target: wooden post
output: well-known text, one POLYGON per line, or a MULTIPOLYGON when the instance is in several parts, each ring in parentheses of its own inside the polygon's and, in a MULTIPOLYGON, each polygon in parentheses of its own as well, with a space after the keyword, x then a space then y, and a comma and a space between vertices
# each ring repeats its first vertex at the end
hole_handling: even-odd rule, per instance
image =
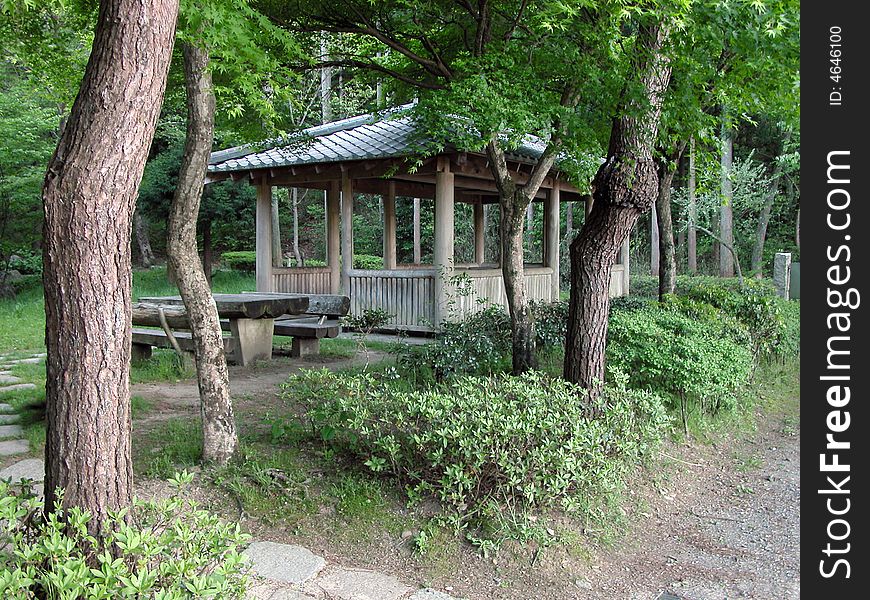
POLYGON ((385 269, 395 269, 397 261, 396 252, 396 239, 395 182, 391 181, 388 184, 388 190, 386 195, 383 199, 384 215, 383 244, 383 256, 385 269))
POLYGON ((544 256, 545 264, 552 269, 551 281, 552 285, 551 299, 556 302, 559 298, 560 288, 559 254, 560 240, 560 190, 557 182, 546 196, 544 217, 545 223, 545 249, 544 256))
POLYGON ((283 267, 283 252, 281 242, 280 226, 279 207, 277 187, 271 187, 270 213, 271 233, 272 261, 272 267, 283 267))
POLYGON ((433 264, 437 272, 435 282, 435 319, 437 325, 445 321, 449 291, 448 279, 452 276, 453 264, 454 240, 454 175, 449 170, 449 163, 444 162, 436 173, 435 194, 434 239, 433 264))
POLYGON ((330 272, 330 294, 338 294, 341 286, 341 233, 341 221, 340 217, 341 197, 340 182, 334 180, 326 192, 326 227, 327 249, 327 259, 330 272))
POLYGON ((474 236, 474 240, 475 256, 474 260, 476 264, 481 265, 485 262, 485 224, 482 198, 478 198, 478 201, 473 204, 474 236))
POLYGON ((354 203, 353 198, 353 190, 352 181, 347 172, 342 173, 341 193, 341 290, 343 294, 350 295, 350 273, 353 267, 353 231, 352 224, 354 203))
POLYGON ((272 292, 272 187, 263 179, 257 186, 256 219, 256 292, 272 292))
POLYGON ((415 265, 419 265, 422 261, 421 248, 421 231, 420 227, 421 213, 421 205, 420 198, 413 198, 413 260, 415 265))

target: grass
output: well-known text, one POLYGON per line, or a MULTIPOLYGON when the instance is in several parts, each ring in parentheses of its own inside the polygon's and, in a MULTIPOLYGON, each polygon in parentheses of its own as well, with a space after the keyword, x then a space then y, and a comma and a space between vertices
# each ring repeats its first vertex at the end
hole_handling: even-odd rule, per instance
POLYGON ((167 479, 173 476, 175 472, 195 467, 199 464, 202 454, 202 430, 200 421, 196 419, 173 418, 162 422, 156 427, 148 431, 134 448, 134 472, 155 479, 167 479))

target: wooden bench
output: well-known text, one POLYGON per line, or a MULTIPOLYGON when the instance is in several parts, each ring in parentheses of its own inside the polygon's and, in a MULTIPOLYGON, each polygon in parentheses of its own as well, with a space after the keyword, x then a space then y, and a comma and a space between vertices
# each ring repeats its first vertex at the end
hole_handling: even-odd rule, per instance
MULTIPOLYGON (((152 354, 152 347, 174 348, 164 330, 135 327, 132 330, 132 359, 137 360, 142 360, 150 358, 152 354)), ((194 345, 190 331, 173 331, 173 336, 181 349, 191 354, 194 350, 194 345)), ((224 351, 229 356, 234 356, 236 348, 236 341, 230 336, 224 336, 224 351)))

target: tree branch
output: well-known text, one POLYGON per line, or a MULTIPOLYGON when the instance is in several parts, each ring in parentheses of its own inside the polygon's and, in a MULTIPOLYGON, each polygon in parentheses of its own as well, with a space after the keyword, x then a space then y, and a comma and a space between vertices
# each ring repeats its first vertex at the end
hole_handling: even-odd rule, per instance
POLYGON ((710 236, 728 249, 733 256, 737 270, 739 283, 741 289, 744 289, 744 281, 741 267, 738 255, 732 245, 725 242, 723 240, 707 229, 696 224, 695 226, 696 230, 702 231, 710 236))

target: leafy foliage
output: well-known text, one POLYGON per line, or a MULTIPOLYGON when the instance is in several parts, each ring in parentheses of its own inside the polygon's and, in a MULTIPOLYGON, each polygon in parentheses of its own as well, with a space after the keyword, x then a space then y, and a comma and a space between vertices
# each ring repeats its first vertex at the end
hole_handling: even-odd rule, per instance
MULTIPOLYGON (((25 599, 32 598, 88 599, 147 598, 166 600, 205 597, 229 600, 243 597, 247 579, 240 548, 249 538, 235 525, 227 524, 181 495, 159 501, 136 501, 131 512, 126 509, 115 515, 105 525, 106 536, 98 540, 86 533, 91 514, 77 508, 63 509, 60 502, 42 520, 43 503, 32 496, 14 493, 8 482, 0 482, 0 596, 25 599)), ((177 474, 172 481, 177 487, 191 479, 189 474, 177 474)))
POLYGON ((462 527, 470 526, 469 539, 481 541, 499 530, 499 535, 515 535, 531 509, 558 507, 571 511, 586 508, 593 494, 615 491, 626 471, 657 444, 668 423, 659 398, 651 393, 627 389, 624 378, 617 378, 597 402, 588 401, 584 389, 533 371, 522 376, 459 377, 439 385, 409 392, 392 369, 382 373, 336 374, 324 370, 303 372, 290 378, 285 393, 306 408, 306 419, 315 434, 327 444, 358 456, 373 472, 389 474, 406 484, 411 501, 433 495, 450 510, 462 527))

